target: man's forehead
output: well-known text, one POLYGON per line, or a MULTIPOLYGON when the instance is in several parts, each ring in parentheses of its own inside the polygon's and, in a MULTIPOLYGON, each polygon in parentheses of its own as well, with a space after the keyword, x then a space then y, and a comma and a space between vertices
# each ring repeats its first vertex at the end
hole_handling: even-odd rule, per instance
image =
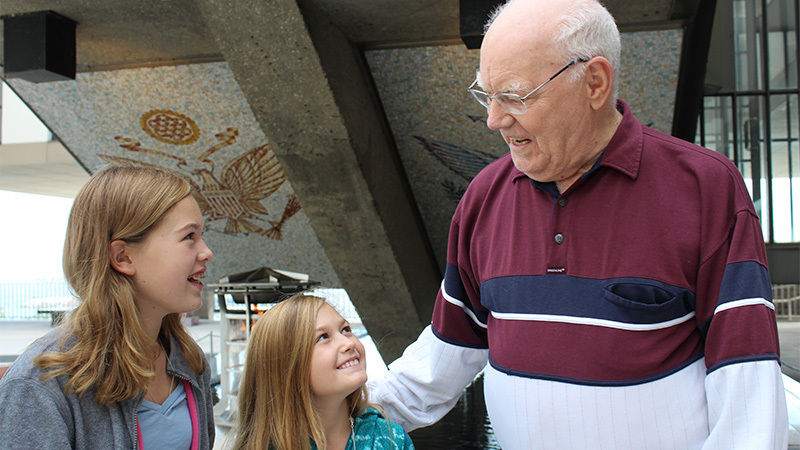
POLYGON ((552 74, 550 72, 557 69, 562 64, 561 60, 565 58, 548 48, 541 47, 533 48, 523 43, 519 45, 494 45, 482 50, 479 66, 477 73, 478 84, 484 88, 491 88, 494 93, 507 92, 517 93, 521 90, 530 90, 552 74))
POLYGON ((490 87, 498 92, 505 91, 509 92, 521 89, 532 89, 531 84, 538 84, 551 75, 553 70, 558 70, 558 66, 563 65, 567 58, 554 42, 541 36, 531 36, 526 37, 502 35, 491 39, 485 39, 481 48, 478 72, 479 84, 483 87, 490 87))

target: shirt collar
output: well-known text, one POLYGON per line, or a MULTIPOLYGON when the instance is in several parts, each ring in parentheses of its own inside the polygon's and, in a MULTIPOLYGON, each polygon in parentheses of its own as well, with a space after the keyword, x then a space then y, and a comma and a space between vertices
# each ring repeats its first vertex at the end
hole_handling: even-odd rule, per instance
MULTIPOLYGON (((616 170, 626 175, 632 179, 636 179, 639 171, 642 153, 643 141, 643 127, 631 112, 628 104, 622 100, 617 100, 617 109, 623 114, 623 118, 611 140, 591 169, 580 177, 584 178, 591 175, 600 167, 608 167, 616 170)), ((532 185, 547 192, 553 190, 557 191, 553 182, 541 182, 531 179, 532 185)), ((517 169, 512 179, 514 183, 519 179, 529 177, 517 169)))

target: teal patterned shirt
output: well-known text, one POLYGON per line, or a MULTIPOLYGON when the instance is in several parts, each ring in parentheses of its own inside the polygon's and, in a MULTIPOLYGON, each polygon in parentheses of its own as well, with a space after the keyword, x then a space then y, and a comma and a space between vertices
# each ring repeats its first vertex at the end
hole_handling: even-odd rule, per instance
MULTIPOLYGON (((356 449, 359 450, 413 450, 414 446, 408 434, 398 425, 385 419, 381 413, 375 409, 370 407, 355 419, 354 424, 354 432, 347 444, 346 450, 356 449), (355 439, 355 447, 353 441, 353 436, 355 439)), ((318 449, 312 439, 310 447, 314 450, 318 449)))

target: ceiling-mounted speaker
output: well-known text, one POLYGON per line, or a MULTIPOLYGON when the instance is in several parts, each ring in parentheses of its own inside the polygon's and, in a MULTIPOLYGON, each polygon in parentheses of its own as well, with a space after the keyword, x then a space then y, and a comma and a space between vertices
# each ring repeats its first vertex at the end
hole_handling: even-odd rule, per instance
POLYGON ((476 49, 480 48, 482 42, 484 31, 484 27, 491 13, 499 6, 505 3, 503 0, 459 0, 459 11, 460 35, 462 40, 468 49, 476 49))
POLYGON ((52 11, 40 11, 29 13, 10 15, 2 17, 4 28, 4 70, 6 78, 18 78, 38 83, 53 81, 74 80, 76 73, 76 22, 52 11))

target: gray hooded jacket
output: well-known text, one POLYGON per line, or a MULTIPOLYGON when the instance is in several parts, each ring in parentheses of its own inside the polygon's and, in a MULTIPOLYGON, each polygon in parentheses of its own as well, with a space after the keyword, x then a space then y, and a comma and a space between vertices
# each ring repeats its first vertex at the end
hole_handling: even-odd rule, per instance
MULTIPOLYGON (((65 396, 64 387, 68 380, 66 374, 43 381, 39 379, 43 371, 33 364, 33 359, 42 352, 58 350, 59 327, 36 341, 21 354, 0 380, 0 449, 138 449, 136 416, 144 395, 108 406, 100 406, 95 403, 96 390, 92 387, 79 399, 73 392, 65 396)), ((180 379, 189 381, 192 386, 197 408, 200 443, 199 449, 209 449, 213 446, 215 431, 209 369, 199 376, 193 373, 183 355, 179 343, 171 336, 171 350, 169 360, 169 372, 180 379)))

